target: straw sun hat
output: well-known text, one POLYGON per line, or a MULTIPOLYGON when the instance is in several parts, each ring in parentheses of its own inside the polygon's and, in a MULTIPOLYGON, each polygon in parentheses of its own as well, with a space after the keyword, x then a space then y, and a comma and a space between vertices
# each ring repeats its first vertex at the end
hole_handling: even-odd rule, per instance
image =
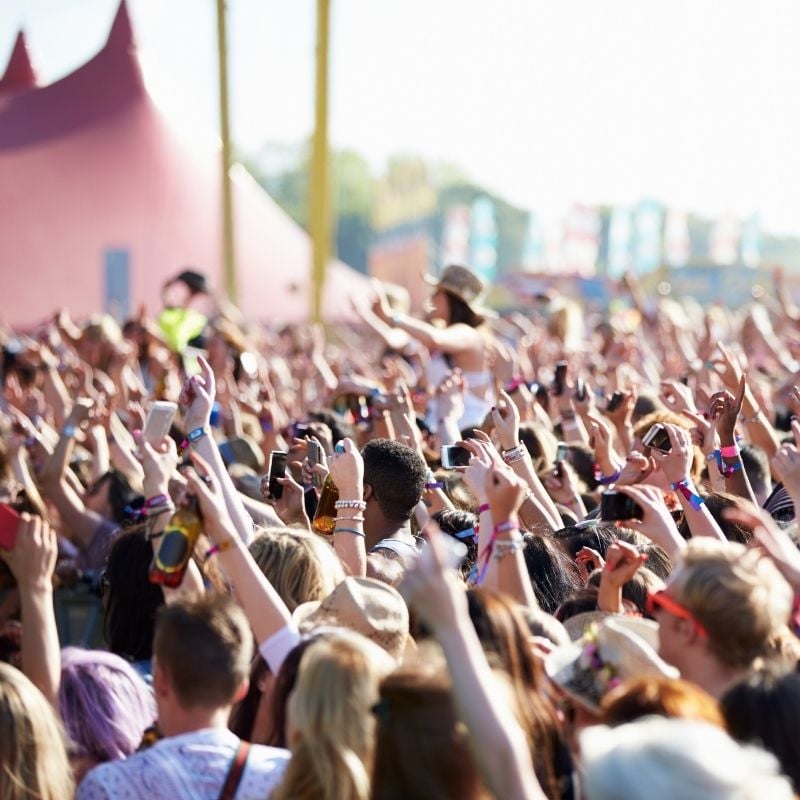
POLYGON ((646 677, 679 678, 679 672, 658 656, 658 625, 650 620, 613 615, 599 622, 591 622, 579 640, 552 652, 545 661, 546 672, 556 685, 591 712, 599 713, 600 701, 608 691, 629 680, 646 677))
POLYGON ((293 617, 301 631, 308 631, 321 626, 337 626, 357 632, 379 645, 398 661, 402 659, 409 643, 409 619, 407 607, 404 600, 396 589, 379 581, 367 578, 346 577, 323 601, 313 601, 301 604, 294 610, 293 617))
POLYGON ((438 290, 445 291, 459 299, 467 305, 474 314, 485 317, 495 316, 493 312, 482 305, 482 299, 487 287, 485 282, 467 267, 457 264, 453 264, 446 267, 440 276, 423 275, 424 281, 438 290))

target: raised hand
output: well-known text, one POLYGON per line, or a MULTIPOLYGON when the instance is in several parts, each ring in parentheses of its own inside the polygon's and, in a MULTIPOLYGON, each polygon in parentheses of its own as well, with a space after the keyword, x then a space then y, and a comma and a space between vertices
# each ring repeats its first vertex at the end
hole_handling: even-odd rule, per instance
POLYGON ((509 450, 519 444, 519 433, 520 417, 518 409, 509 395, 505 391, 500 391, 498 405, 492 408, 491 413, 500 446, 504 450, 509 450))
POLYGON ((746 376, 741 375, 735 396, 728 391, 717 392, 712 396, 709 408, 709 415, 716 423, 722 447, 733 445, 735 441, 734 437, 736 424, 740 414, 746 390, 746 376))
POLYGON ((661 399, 668 408, 679 413, 688 413, 693 415, 697 413, 694 397, 691 389, 680 381, 673 380, 661 381, 661 399))
POLYGON ((327 460, 331 476, 339 491, 339 495, 342 500, 363 500, 364 461, 354 442, 350 438, 345 438, 339 443, 345 450, 336 452, 327 460))
POLYGON ((186 428, 188 432, 197 428, 207 427, 210 423, 211 412, 216 398, 216 385, 214 373, 205 358, 199 356, 198 361, 201 371, 199 375, 193 376, 186 381, 181 392, 179 401, 184 410, 186 428))
POLYGON ((651 448, 651 456, 671 483, 675 483, 690 477, 693 457, 693 447, 689 433, 684 429, 669 423, 663 423, 668 434, 671 445, 670 453, 663 453, 655 448, 651 448))
POLYGON ((618 522, 619 526, 635 530, 643 534, 653 542, 661 547, 672 557, 684 547, 685 543, 665 502, 663 491, 657 487, 645 485, 631 486, 621 486, 617 485, 616 491, 629 497, 637 503, 642 510, 642 519, 631 519, 618 522))
POLYGON ((517 512, 525 498, 527 487, 523 480, 506 468, 502 470, 494 469, 487 473, 484 489, 495 523, 500 523, 516 517, 517 512))
POLYGON ((21 514, 14 548, 9 551, 0 549, 0 557, 6 562, 21 588, 36 589, 49 588, 52 584, 52 580, 58 553, 57 536, 46 521, 35 515, 21 514))

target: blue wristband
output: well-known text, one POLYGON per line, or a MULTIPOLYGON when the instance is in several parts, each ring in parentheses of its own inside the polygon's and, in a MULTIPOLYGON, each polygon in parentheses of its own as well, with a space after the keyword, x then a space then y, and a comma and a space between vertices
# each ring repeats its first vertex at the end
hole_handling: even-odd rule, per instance
POLYGON ((205 436, 208 435, 209 431, 208 427, 204 426, 196 428, 189 432, 187 438, 189 443, 193 444, 205 436))

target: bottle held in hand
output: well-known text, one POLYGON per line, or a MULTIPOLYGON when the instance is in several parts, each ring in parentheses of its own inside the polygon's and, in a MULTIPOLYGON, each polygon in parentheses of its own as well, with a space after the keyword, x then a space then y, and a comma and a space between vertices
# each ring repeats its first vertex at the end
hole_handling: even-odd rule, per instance
POLYGON ((312 528, 318 533, 325 535, 332 535, 336 524, 337 511, 334 504, 339 500, 339 491, 330 474, 326 478, 324 483, 312 524, 312 528))
POLYGON ((154 543, 154 555, 149 572, 149 582, 171 588, 176 588, 181 584, 197 541, 203 528, 202 518, 196 497, 188 495, 188 506, 177 509, 171 517, 163 533, 154 543))

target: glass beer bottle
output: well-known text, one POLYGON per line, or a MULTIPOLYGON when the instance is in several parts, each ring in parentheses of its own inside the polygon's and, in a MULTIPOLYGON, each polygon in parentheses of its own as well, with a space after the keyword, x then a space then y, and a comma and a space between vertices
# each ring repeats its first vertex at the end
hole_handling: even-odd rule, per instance
POLYGON ((324 483, 312 524, 312 528, 318 533, 326 535, 332 535, 335 527, 337 512, 335 504, 339 497, 339 491, 330 474, 328 474, 324 483))
POLYGON ((203 523, 196 497, 188 495, 188 505, 178 509, 171 517, 163 533, 154 543, 154 555, 149 572, 149 579, 151 583, 162 585, 169 588, 176 588, 181 584, 196 543, 203 528, 203 523))

